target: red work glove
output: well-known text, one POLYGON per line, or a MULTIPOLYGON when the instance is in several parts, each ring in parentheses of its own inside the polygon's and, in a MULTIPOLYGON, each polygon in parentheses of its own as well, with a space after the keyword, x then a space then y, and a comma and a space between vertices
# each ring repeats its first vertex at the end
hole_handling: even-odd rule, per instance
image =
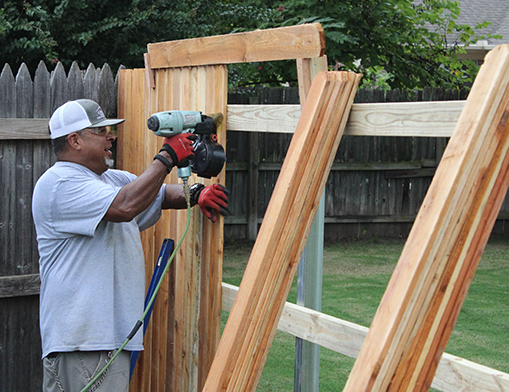
POLYGON ((189 133, 183 133, 170 137, 164 138, 163 145, 162 149, 159 151, 166 151, 170 156, 172 160, 173 165, 178 166, 185 164, 182 166, 187 166, 187 159, 194 156, 194 152, 193 141, 196 140, 196 135, 189 133))
POLYGON ((216 222, 217 218, 215 214, 220 214, 224 216, 229 215, 228 200, 230 193, 224 186, 218 184, 214 184, 206 187, 198 187, 192 197, 196 204, 198 204, 203 214, 213 222, 216 222))

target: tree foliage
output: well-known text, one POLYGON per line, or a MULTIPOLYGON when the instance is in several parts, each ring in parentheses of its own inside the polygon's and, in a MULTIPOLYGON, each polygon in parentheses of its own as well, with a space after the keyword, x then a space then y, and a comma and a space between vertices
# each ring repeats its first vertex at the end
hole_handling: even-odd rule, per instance
MULTIPOLYGON (((459 61, 456 54, 465 52, 465 48, 483 38, 482 29, 488 26, 490 22, 484 22, 475 26, 461 25, 456 22, 460 14, 459 2, 446 0, 422 0, 418 1, 400 0, 383 1, 379 0, 286 0, 278 4, 279 17, 273 22, 278 25, 289 25, 310 22, 320 22, 324 28, 326 40, 326 53, 330 66, 337 70, 351 70, 364 74, 363 83, 396 88, 420 88, 427 86, 459 87, 471 82, 478 71, 478 66, 472 61, 459 61)), ((285 75, 276 75, 271 78, 290 80, 295 80, 295 71, 284 66, 285 75)), ((273 0, 251 0, 257 5, 264 4, 275 7, 273 0)), ((259 79, 263 80, 268 76, 260 69, 259 79)))
MULTIPOLYGON (((475 30, 486 26, 488 22, 474 27, 458 25, 456 21, 460 11, 458 2, 446 0, 422 0, 418 3, 407 0, 283 0, 277 2, 273 0, 182 0, 178 2, 170 0, 48 0, 4 0, 0 10, 0 61, 17 68, 24 61, 32 71, 42 58, 48 63, 60 61, 67 67, 75 60, 83 68, 91 62, 98 65, 108 62, 114 69, 122 64, 130 68, 143 66, 143 54, 148 43, 291 25, 309 22, 319 22, 324 26, 326 37, 326 52, 331 68, 350 70, 363 73, 365 83, 408 88, 428 86, 458 86, 470 81, 477 71, 475 63, 458 61, 455 54, 480 37, 475 30)), ((274 84, 296 81, 296 68, 293 62, 231 65, 231 84, 240 86, 263 83, 274 84)))

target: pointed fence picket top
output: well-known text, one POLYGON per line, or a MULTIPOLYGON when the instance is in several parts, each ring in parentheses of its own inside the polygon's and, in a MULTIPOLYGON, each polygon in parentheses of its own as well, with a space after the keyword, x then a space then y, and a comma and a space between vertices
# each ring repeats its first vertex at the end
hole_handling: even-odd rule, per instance
POLYGON ((34 118, 46 118, 50 117, 51 113, 51 92, 50 75, 45 64, 42 60, 39 64, 34 77, 34 118))
POLYGON ((113 75, 110 67, 108 64, 104 64, 100 74, 98 88, 98 99, 97 101, 103 110, 106 117, 116 117, 117 95, 113 75))
POLYGON ((18 71, 16 78, 16 118, 33 118, 33 85, 30 73, 25 63, 22 63, 18 71))
POLYGON ((83 73, 80 69, 76 61, 74 61, 71 66, 68 75, 66 82, 66 101, 80 99, 84 98, 84 94, 83 73))
POLYGON ((84 87, 84 98, 90 99, 96 101, 97 101, 98 93, 97 89, 98 83, 98 74, 94 64, 90 63, 85 73, 83 81, 84 87))
POLYGON ((51 86, 51 112, 66 102, 66 77, 65 70, 62 63, 59 62, 51 74, 50 80, 51 86))
POLYGON ((117 112, 117 105, 118 71, 126 67, 120 66, 115 76, 108 64, 104 64, 102 68, 97 68, 94 64, 90 63, 86 70, 81 70, 77 62, 73 62, 67 74, 62 62, 58 62, 51 72, 43 61, 39 62, 33 80, 26 64, 20 66, 14 78, 10 64, 5 64, 0 75, 0 118, 49 118, 54 110, 67 101, 84 98, 91 99, 99 103, 108 117, 115 117, 117 112))
POLYGON ((11 68, 9 64, 5 64, 3 68, 2 72, 0 76, 0 118, 12 118, 16 117, 16 87, 15 79, 12 72, 11 68))

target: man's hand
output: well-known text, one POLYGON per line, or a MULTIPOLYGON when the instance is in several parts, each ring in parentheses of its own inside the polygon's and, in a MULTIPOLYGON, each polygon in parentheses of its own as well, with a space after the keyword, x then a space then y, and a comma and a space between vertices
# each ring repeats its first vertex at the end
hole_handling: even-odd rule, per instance
POLYGON ((229 215, 228 200, 230 193, 224 186, 218 184, 215 184, 205 187, 198 191, 195 197, 200 208, 204 215, 213 222, 216 222, 217 218, 215 214, 220 214, 224 216, 229 215))
POLYGON ((186 163, 188 158, 193 157, 194 155, 193 141, 196 140, 196 135, 189 133, 181 133, 181 134, 173 136, 169 138, 168 137, 164 138, 163 145, 161 151, 165 151, 171 156, 172 162, 174 166, 179 166, 179 164, 186 163))

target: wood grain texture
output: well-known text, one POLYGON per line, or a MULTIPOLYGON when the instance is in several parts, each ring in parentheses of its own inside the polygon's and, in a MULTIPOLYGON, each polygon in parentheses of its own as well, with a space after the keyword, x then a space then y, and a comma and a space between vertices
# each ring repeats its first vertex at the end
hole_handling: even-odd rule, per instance
MULTIPOLYGON (((363 136, 450 137, 466 101, 434 101, 430 102, 365 103, 353 105, 345 130, 345 135, 363 136)), ((227 130, 258 132, 294 133, 301 114, 300 105, 291 104, 285 105, 241 105, 231 104, 227 106, 226 126, 227 130)), ((0 119, 0 139, 17 139, 28 138, 45 139, 49 138, 47 127, 48 119, 0 119)))
POLYGON ((509 46, 503 45, 492 51, 481 68, 410 234, 388 287, 373 321, 372 326, 348 380, 345 391, 427 391, 455 322, 507 189, 509 134, 507 105, 509 101, 509 46))
MULTIPOLYGON (((432 137, 450 137, 465 104, 464 101, 437 101, 433 102, 360 103, 353 104, 344 135, 367 136, 409 136, 432 137)), ((227 128, 231 130, 265 132, 294 133, 300 116, 300 105, 237 105, 229 104, 228 109, 228 119, 227 128)))
MULTIPOLYGON (((306 340, 336 352, 355 358, 359 353, 369 328, 291 303, 286 302, 278 324, 277 330, 306 340)), ((432 387, 440 391, 447 392, 467 391, 474 392, 497 392, 509 390, 509 374, 484 366, 450 354, 444 353, 440 362, 433 382, 432 387)), ((223 310, 230 312, 239 288, 223 282, 223 310)))
POLYGON ((280 60, 302 58, 319 57, 323 55, 325 50, 324 30, 319 23, 295 26, 216 36, 148 44, 148 52, 150 56, 150 64, 153 69, 222 64, 280 60))
POLYGON ((4 276, 0 276, 0 298, 34 295, 39 294, 40 290, 40 278, 38 273, 34 274, 24 275, 4 276))
POLYGON ((300 122, 291 144, 248 264, 234 305, 221 339, 219 347, 203 391, 248 391, 255 390, 289 289, 308 233, 336 150, 342 135, 348 113, 351 107, 359 79, 358 75, 351 73, 322 72, 315 78, 304 107, 300 122))
MULTIPOLYGON (((174 391, 197 391, 204 382, 219 340, 220 328, 222 266, 223 218, 214 224, 206 220, 198 208, 192 208, 190 229, 170 269, 170 276, 161 287, 145 341, 145 350, 140 357, 136 372, 131 383, 131 390, 174 391)), ((162 141, 147 129, 146 120, 153 113, 165 110, 201 110, 204 114, 221 113, 226 116, 227 70, 225 66, 211 66, 154 70, 156 89, 147 85, 145 70, 121 70, 119 81, 119 92, 123 97, 119 104, 124 108, 118 111, 126 120, 123 126, 119 127, 119 161, 124 169, 140 174, 152 161, 154 155, 159 151, 162 141)), ((146 262, 146 276, 147 286, 152 274, 154 262, 164 238, 171 238, 177 243, 184 232, 187 219, 187 211, 165 211, 156 226, 142 233, 142 239, 146 262)), ((188 182, 219 183, 224 184, 224 171, 218 177, 211 180, 200 179, 193 174, 188 182)), ((226 140, 226 120, 218 130, 218 140, 224 147, 226 140)), ((180 182, 175 169, 166 180, 173 184, 180 182)))

